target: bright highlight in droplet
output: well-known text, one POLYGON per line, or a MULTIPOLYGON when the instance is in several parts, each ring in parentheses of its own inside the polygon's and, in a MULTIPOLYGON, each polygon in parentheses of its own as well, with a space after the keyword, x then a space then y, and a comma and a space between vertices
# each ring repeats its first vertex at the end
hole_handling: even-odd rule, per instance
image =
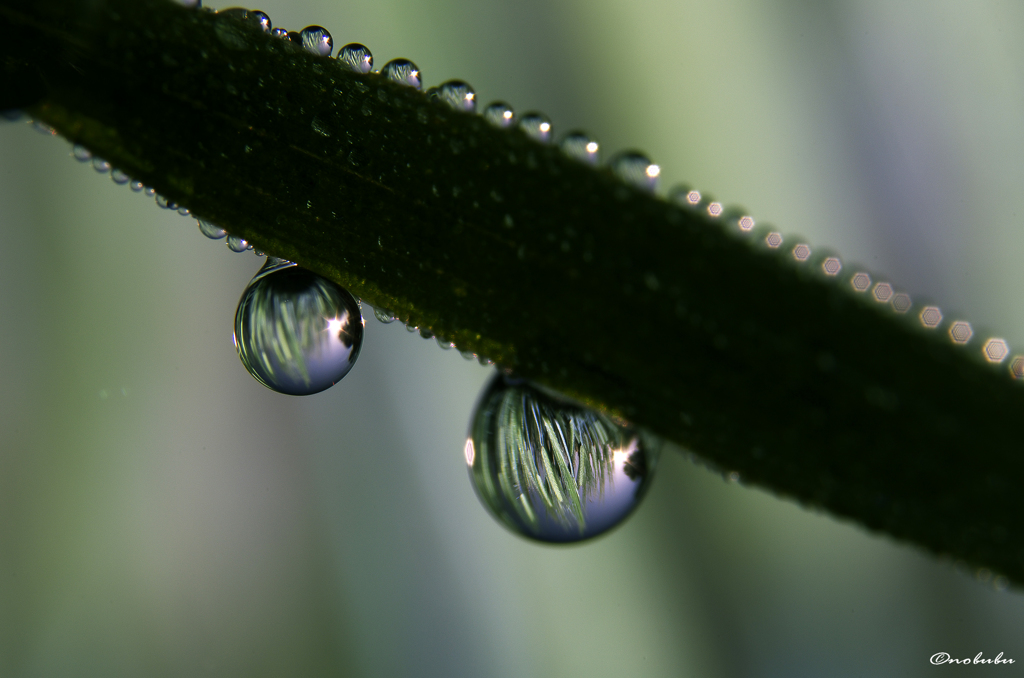
POLYGON ((597 153, 599 147, 597 142, 592 141, 586 144, 586 151, 591 154, 597 153))
POLYGON ((647 168, 645 172, 649 178, 654 179, 658 177, 660 173, 660 167, 654 164, 650 164, 647 168))
POLYGON ((506 120, 510 120, 513 118, 514 114, 512 110, 506 110, 502 113, 502 117, 506 120))
POLYGON ((539 128, 540 132, 545 133, 546 133, 550 132, 551 128, 551 124, 547 122, 543 122, 539 124, 539 128))
POLYGON ((472 467, 475 459, 475 449, 474 444, 472 438, 468 438, 465 443, 464 452, 465 459, 468 466, 472 467))
POLYGON ((1009 348, 1007 343, 1004 339, 998 338, 990 338, 985 343, 983 349, 983 353, 986 360, 993 363, 1000 363, 1005 360, 1009 353, 1009 348))

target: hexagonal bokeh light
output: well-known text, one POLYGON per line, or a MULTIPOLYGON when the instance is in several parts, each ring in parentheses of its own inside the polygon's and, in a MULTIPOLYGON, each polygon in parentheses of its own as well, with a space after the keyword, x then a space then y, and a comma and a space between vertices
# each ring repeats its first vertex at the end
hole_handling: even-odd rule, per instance
POLYGON ((925 306, 922 310, 919 316, 922 325, 929 329, 933 329, 937 327, 941 324, 943 317, 940 309, 935 306, 925 306))
POLYGON ((842 270, 842 262, 836 257, 827 257, 822 263, 822 269, 825 274, 829 276, 835 276, 842 270))
POLYGON ((894 292, 890 283, 880 283, 875 285, 873 292, 874 299, 881 303, 887 303, 892 297, 894 292))
POLYGON ((744 231, 748 231, 752 230, 755 224, 754 219, 750 216, 742 216, 738 221, 738 225, 740 229, 744 231))
POLYGON ((723 213, 723 208, 721 204, 717 202, 713 202, 708 205, 707 212, 712 217, 718 217, 723 213))
POLYGON ((903 314, 910 310, 912 303, 911 297, 906 293, 897 293, 892 297, 891 304, 895 313, 903 314))
POLYGON ((1024 356, 1018 355, 1019 356, 1014 356, 1010 363, 1009 368, 1012 376, 1017 379, 1024 379, 1024 356))
POLYGON ((954 321, 949 328, 949 336, 954 343, 961 345, 965 344, 970 340, 973 335, 973 330, 969 322, 965 321, 954 321))
POLYGON ((983 355, 988 362, 996 363, 1000 363, 1005 360, 1009 353, 1009 348, 1007 342, 1001 338, 989 338, 985 343, 983 347, 983 355))
POLYGON ((868 273, 862 272, 858 272, 852 276, 850 283, 853 289, 857 292, 862 293, 867 291, 871 285, 871 279, 868 273))
POLYGON ((777 232, 771 232, 765 237, 765 242, 767 246, 774 249, 780 247, 783 241, 782 233, 777 232))
POLYGON ((811 250, 808 244, 801 243, 794 246, 792 253, 794 258, 798 261, 805 261, 811 256, 811 250))

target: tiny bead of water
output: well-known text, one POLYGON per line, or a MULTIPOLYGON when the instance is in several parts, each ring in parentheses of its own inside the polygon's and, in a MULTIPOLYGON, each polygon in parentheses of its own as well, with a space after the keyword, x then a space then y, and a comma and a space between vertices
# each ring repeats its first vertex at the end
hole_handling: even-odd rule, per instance
POLYGON ((115 184, 122 185, 128 183, 130 179, 126 173, 119 169, 115 168, 111 170, 110 175, 112 180, 115 184))
POLYGON ((613 173, 628 184, 652 193, 657 187, 657 180, 660 173, 660 167, 654 164, 643 154, 636 152, 624 152, 613 158, 609 165, 613 173))
POLYGON ((208 238, 216 240, 223 238, 227 235, 227 231, 212 223, 201 219, 197 219, 197 225, 201 233, 208 238))
POLYGON ((106 173, 110 171, 111 167, 110 163, 101 158, 92 158, 92 165, 94 170, 99 173, 106 173))
POLYGON ((599 158, 599 144, 587 134, 580 132, 574 132, 567 135, 560 143, 560 148, 564 154, 575 159, 590 165, 597 165, 599 158))
POLYGON ((472 113, 476 111, 476 102, 475 93, 471 86, 464 82, 459 80, 450 80, 432 91, 432 99, 443 102, 454 110, 472 113))
POLYGON ((227 247, 234 252, 240 253, 245 251, 250 247, 247 241, 237 236, 229 235, 226 242, 227 247))
POLYGON ((80 162, 87 162, 93 158, 91 152, 81 145, 75 144, 72 149, 72 154, 75 159, 80 162))

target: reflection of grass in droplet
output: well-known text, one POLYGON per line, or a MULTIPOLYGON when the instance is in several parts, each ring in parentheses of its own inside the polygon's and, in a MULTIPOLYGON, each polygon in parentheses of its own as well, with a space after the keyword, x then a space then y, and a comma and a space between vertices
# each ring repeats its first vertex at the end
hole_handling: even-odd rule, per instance
MULTIPOLYGON (((299 377, 308 386, 311 381, 306 359, 322 342, 322 333, 327 327, 328 319, 335 317, 344 304, 330 283, 316 275, 303 271, 287 269, 258 280, 250 300, 251 314, 249 324, 253 346, 257 348, 260 366, 271 379, 277 375, 277 366, 291 377, 299 377)), ((346 324, 343 317, 342 326, 346 324)))
POLYGON ((496 450, 498 458, 500 491, 511 503, 519 518, 536 530, 540 521, 534 508, 537 499, 548 515, 561 525, 568 527, 575 525, 582 535, 586 527, 584 508, 586 501, 602 497, 614 471, 614 449, 622 444, 620 428, 601 414, 581 407, 556 402, 529 387, 507 389, 496 404, 498 412, 496 450))

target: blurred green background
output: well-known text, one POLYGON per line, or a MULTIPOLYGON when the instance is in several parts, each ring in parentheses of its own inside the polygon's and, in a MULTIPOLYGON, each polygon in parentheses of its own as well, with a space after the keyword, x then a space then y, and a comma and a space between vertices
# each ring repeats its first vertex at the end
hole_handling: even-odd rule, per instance
MULTIPOLYGON (((370 317, 360 361, 343 383, 320 395, 299 399, 271 393, 243 371, 231 342, 234 305, 261 261, 200 237, 193 221, 170 213, 69 158, 69 145, 20 124, 2 124, 0 142, 0 676, 701 676, 716 677, 1020 675, 1016 667, 930 667, 932 653, 1003 655, 1024 663, 1024 599, 981 575, 718 476, 669 449, 644 505, 622 528, 591 544, 565 548, 540 547, 507 533, 482 510, 468 481, 461 452, 469 413, 489 370, 370 317)), ((605 156, 628 147, 644 150, 663 167, 664 187, 683 180, 817 245, 828 245, 920 299, 928 298, 1024 351, 1022 191, 1024 164, 1024 6, 1020 2, 732 1, 694 2, 579 0, 300 1, 263 3, 276 26, 325 25, 338 45, 357 40, 372 48, 378 66, 400 55, 417 61, 429 86, 457 76, 475 85, 481 103, 504 98, 520 112, 542 109, 560 133, 582 127, 600 139, 605 156)))

